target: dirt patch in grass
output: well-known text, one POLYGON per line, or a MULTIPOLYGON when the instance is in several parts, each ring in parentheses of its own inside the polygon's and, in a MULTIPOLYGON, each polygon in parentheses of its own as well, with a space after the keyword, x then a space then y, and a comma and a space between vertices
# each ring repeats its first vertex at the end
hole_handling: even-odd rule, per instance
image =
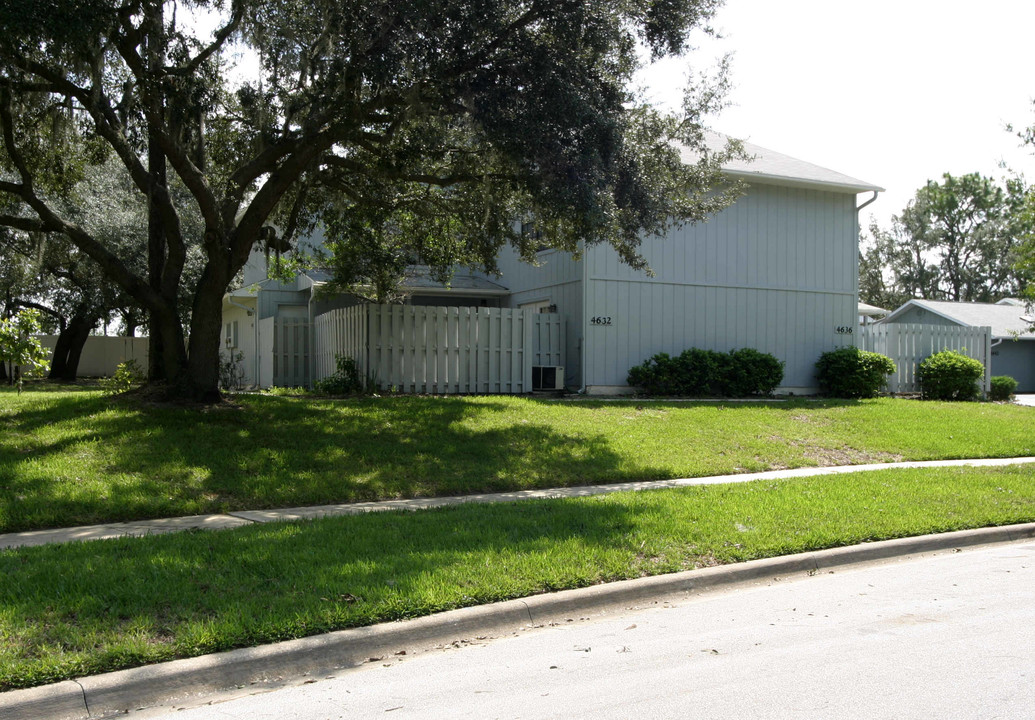
POLYGON ((892 453, 876 451, 868 451, 850 447, 828 448, 820 447, 792 441, 791 445, 802 450, 804 457, 821 466, 834 466, 885 463, 897 462, 903 459, 902 455, 892 453))

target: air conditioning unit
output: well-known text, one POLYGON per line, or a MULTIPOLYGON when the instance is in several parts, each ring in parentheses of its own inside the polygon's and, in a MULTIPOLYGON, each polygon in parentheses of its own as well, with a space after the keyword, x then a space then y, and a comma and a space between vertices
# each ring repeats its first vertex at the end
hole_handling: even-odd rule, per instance
POLYGON ((532 366, 532 387, 533 391, 546 390, 564 390, 564 366, 532 366))

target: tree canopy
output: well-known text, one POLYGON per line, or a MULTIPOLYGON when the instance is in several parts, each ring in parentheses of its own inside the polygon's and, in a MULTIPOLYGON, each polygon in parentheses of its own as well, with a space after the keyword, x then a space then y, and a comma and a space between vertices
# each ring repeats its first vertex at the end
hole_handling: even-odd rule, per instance
POLYGON ((893 217, 890 230, 871 225, 869 247, 862 253, 860 261, 860 296, 865 302, 892 309, 913 298, 970 302, 992 302, 1021 293, 1026 275, 1017 268, 1023 237, 1030 227, 1023 210, 1029 191, 1018 177, 1000 183, 976 173, 961 176, 944 175, 941 182, 929 181, 899 215, 893 217))
POLYGON ((416 255, 438 268, 464 262, 493 269, 497 251, 508 242, 529 257, 535 250, 514 220, 535 219, 536 242, 577 251, 581 243, 610 243, 633 266, 644 266, 636 249, 644 235, 662 233, 674 223, 702 220, 731 202, 733 191, 722 187, 718 168, 736 148, 713 152, 704 143, 700 118, 720 101, 715 86, 690 87, 681 117, 664 116, 630 91, 633 74, 644 60, 685 52, 689 31, 706 24, 721 0, 437 0, 408 4, 382 0, 7 0, 0 8, 0 225, 19 231, 61 235, 149 313, 152 339, 152 379, 165 381, 174 394, 201 397, 216 395, 222 295, 255 247, 288 248, 294 236, 321 223, 339 254, 341 276, 378 270, 416 255), (121 249, 64 209, 87 167, 117 161, 126 192, 147 202, 146 271, 128 262, 121 249), (701 157, 697 165, 683 165, 674 144, 690 145, 701 157), (202 232, 192 234, 184 225, 190 211, 201 217, 202 232), (184 272, 192 252, 201 258, 196 279, 184 272))

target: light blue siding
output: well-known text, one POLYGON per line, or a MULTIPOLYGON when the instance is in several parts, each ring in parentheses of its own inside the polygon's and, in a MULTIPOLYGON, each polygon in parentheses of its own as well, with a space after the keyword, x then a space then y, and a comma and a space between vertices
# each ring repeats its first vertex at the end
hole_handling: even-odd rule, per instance
POLYGON ((949 326, 959 326, 959 323, 922 308, 914 306, 897 316, 893 322, 896 324, 919 324, 949 326))
POLYGON ((814 363, 822 352, 852 343, 853 336, 836 332, 838 327, 855 327, 857 295, 857 224, 854 195, 757 184, 733 206, 706 223, 674 229, 666 238, 646 239, 641 250, 655 273, 654 278, 623 265, 612 248, 593 246, 586 253, 587 266, 585 384, 603 389, 624 385, 629 368, 658 352, 678 353, 689 347, 725 350, 748 347, 769 352, 785 362, 784 389, 804 391, 815 388, 814 363), (612 325, 596 325, 588 321, 595 317, 610 317, 612 325))
POLYGON ((512 249, 506 248, 497 261, 502 276, 492 279, 508 289, 512 294, 503 300, 506 307, 515 308, 527 303, 547 301, 557 306, 557 312, 564 317, 566 326, 565 351, 565 385, 578 388, 582 383, 581 366, 581 349, 583 321, 583 287, 582 283, 583 263, 577 261, 568 253, 557 251, 545 251, 537 254, 538 266, 523 262, 512 249))
POLYGON ((1018 381, 1017 392, 1030 393, 1035 391, 1035 340, 1012 340, 1004 340, 992 348, 991 375, 1008 375, 1018 381))
POLYGON ((281 306, 304 306, 308 304, 309 298, 309 292, 275 289, 264 289, 258 293, 259 306, 257 315, 260 319, 279 316, 281 306))

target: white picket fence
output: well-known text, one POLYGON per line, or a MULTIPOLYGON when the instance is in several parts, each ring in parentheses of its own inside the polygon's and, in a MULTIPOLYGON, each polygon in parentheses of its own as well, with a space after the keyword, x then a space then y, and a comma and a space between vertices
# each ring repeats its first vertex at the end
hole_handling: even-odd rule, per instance
POLYGON ((334 373, 337 355, 349 356, 356 360, 360 373, 381 388, 410 393, 467 394, 516 394, 532 392, 532 365, 564 365, 564 319, 558 314, 537 313, 530 310, 458 307, 432 307, 393 305, 363 305, 330 311, 314 319, 312 376, 316 381, 334 373))
POLYGON ((893 393, 919 392, 920 388, 916 378, 916 372, 921 362, 930 355, 947 349, 956 351, 982 362, 985 369, 982 388, 986 394, 990 391, 992 334, 990 327, 966 327, 925 324, 883 324, 879 323, 862 327, 858 336, 860 349, 880 353, 892 359, 896 363, 897 372, 889 377, 888 390, 893 393))

